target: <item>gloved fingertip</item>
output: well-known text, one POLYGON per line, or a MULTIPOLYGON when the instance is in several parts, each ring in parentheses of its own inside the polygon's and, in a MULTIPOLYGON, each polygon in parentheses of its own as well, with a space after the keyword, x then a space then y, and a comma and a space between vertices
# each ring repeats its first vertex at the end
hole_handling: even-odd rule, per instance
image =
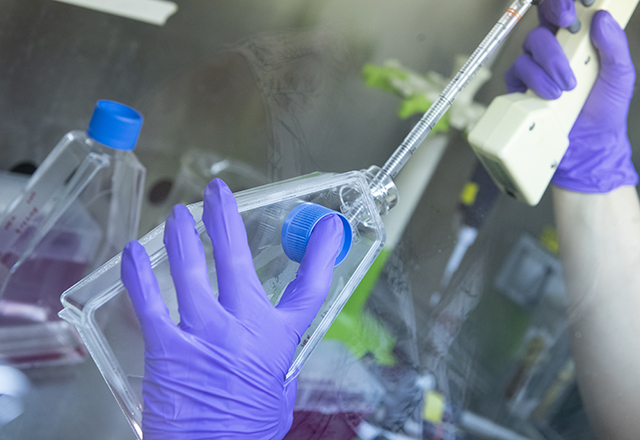
POLYGON ((558 87, 552 87, 554 88, 549 88, 540 93, 540 96, 544 99, 550 100, 554 100, 559 99, 562 95, 562 90, 558 87))
POLYGON ((320 236, 325 240, 335 241, 339 242, 342 238, 344 228, 343 223, 341 219, 338 215, 332 214, 323 218, 318 222, 313 231, 313 234, 316 234, 320 236))
POLYGON ((126 255, 126 258, 131 259, 134 263, 136 258, 138 258, 146 253, 145 248, 137 241, 133 240, 128 242, 125 246, 123 250, 123 259, 126 255))
POLYGON ((557 15, 557 23, 559 27, 566 28, 570 27, 577 19, 577 15, 575 9, 564 9, 566 10, 559 11, 557 15))
POLYGON ((204 209, 203 218, 209 219, 213 209, 223 213, 237 211, 237 204, 232 192, 225 182, 220 179, 216 178, 209 183, 205 191, 204 198, 204 209))
POLYGON ((328 215, 320 220, 313 229, 301 266, 306 268, 316 266, 325 267, 332 272, 334 264, 343 246, 341 246, 344 233, 344 224, 341 218, 337 215, 328 215))
POLYGON ((592 21, 591 34, 594 43, 599 49, 611 44, 619 40, 624 31, 608 11, 602 10, 595 13, 592 21))
POLYGON ((180 204, 174 206, 171 213, 174 217, 178 218, 187 217, 191 217, 189 209, 185 206, 180 204))
POLYGON ((539 7, 539 13, 542 20, 546 20, 551 24, 563 28, 571 26, 577 18, 577 12, 574 4, 574 0, 549 0, 542 3, 539 7))
POLYGON ((608 11, 598 11, 594 16, 591 29, 591 38, 594 45, 599 51, 601 66, 600 76, 608 79, 613 83, 620 85, 625 84, 631 89, 635 80, 635 70, 631 56, 627 37, 625 32, 608 11))
POLYGON ((178 204, 173 207, 170 213, 167 218, 166 225, 168 227, 172 227, 174 223, 184 224, 183 223, 195 225, 195 221, 189 210, 186 206, 178 204))
POLYGON ((621 31, 622 29, 618 23, 613 17, 609 11, 605 10, 600 10, 595 13, 593 19, 593 23, 592 25, 597 27, 608 26, 607 30, 614 30, 621 31))
POLYGON ((214 178, 216 179, 211 180, 207 187, 205 191, 205 199, 213 197, 219 198, 223 198, 229 195, 233 195, 231 191, 227 184, 222 180, 218 178, 214 178))
POLYGON ((565 75, 563 76, 564 86, 565 87, 563 87, 565 91, 570 91, 576 88, 577 86, 577 79, 573 71, 569 71, 571 72, 565 72, 565 75))
POLYGON ((124 248, 122 256, 121 273, 122 281, 129 294, 131 300, 136 314, 141 322, 149 317, 153 319, 169 321, 168 311, 161 298, 158 285, 147 252, 143 245, 136 241, 130 241, 124 248))
POLYGON ((565 91, 570 91, 574 89, 577 85, 577 80, 575 75, 573 71, 568 64, 565 66, 556 66, 555 74, 551 77, 555 79, 554 83, 558 90, 553 90, 553 94, 560 94, 565 91))
POLYGON ((574 0, 559 0, 555 1, 548 1, 545 3, 551 4, 553 13, 552 14, 555 24, 561 27, 565 28, 571 26, 575 21, 577 17, 577 13, 575 5, 574 0))
POLYGON ((164 242, 166 246, 171 246, 180 243, 182 240, 183 234, 190 232, 198 236, 195 226, 195 220, 187 207, 183 205, 175 205, 166 219, 164 233, 164 242))
POLYGON ((540 81, 530 85, 530 89, 541 98, 547 100, 555 100, 561 97, 563 92, 560 86, 559 86, 554 82, 550 80, 540 81))
POLYGON ((340 250, 340 246, 344 233, 344 223, 338 215, 329 215, 320 220, 314 228, 310 240, 311 245, 314 249, 321 243, 325 248, 335 252, 334 259, 338 254, 340 250))
POLYGON ((512 67, 505 73, 504 78, 508 93, 524 93, 528 90, 526 86, 515 74, 512 67))
POLYGON ((131 241, 130 241, 124 246, 123 250, 123 254, 125 253, 130 254, 137 241, 133 240, 131 241))
POLYGON ((123 283, 131 295, 135 297, 139 296, 143 296, 143 290, 141 284, 143 282, 141 278, 144 278, 145 270, 144 264, 145 258, 148 259, 145 248, 137 241, 131 241, 125 245, 122 253, 121 270, 121 277, 123 283))

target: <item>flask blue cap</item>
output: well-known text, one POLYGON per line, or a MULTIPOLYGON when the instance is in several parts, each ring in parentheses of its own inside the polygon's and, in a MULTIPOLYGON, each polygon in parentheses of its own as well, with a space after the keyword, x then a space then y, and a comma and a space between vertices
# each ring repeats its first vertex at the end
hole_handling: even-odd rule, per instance
POLYGON ((313 203, 305 203, 299 205, 290 212, 286 218, 281 231, 281 241, 284 252, 291 260, 300 263, 305 253, 310 236, 315 226, 321 219, 330 215, 337 215, 343 223, 343 236, 340 246, 340 250, 336 259, 335 266, 337 266, 343 262, 349 253, 352 246, 353 233, 349 222, 345 216, 335 211, 320 205, 313 203))
POLYGON ((130 107, 114 101, 106 100, 99 100, 96 105, 87 132, 88 136, 97 141, 111 148, 122 150, 133 150, 138 139, 143 122, 143 117, 141 113, 130 107))

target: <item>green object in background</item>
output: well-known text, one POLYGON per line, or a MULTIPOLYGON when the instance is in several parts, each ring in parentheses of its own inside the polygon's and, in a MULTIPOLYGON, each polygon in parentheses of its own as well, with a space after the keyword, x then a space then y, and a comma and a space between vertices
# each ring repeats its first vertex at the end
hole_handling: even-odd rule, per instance
POLYGON ((365 64, 363 68, 363 78, 367 86, 385 91, 390 92, 396 95, 402 95, 397 88, 393 85, 391 80, 394 79, 407 80, 409 77, 408 73, 398 68, 385 66, 378 66, 371 64, 365 64))
MULTIPOLYGON (((399 110, 399 116, 403 119, 407 119, 417 114, 421 115, 427 112, 433 103, 433 102, 428 99, 425 94, 420 94, 418 93, 411 96, 403 101, 399 110)), ((446 113, 438 122, 431 131, 430 135, 440 132, 448 132, 450 126, 448 113, 446 113)))
MULTIPOLYGON (((417 85, 419 83, 424 88, 432 89, 431 92, 436 93, 438 86, 429 80, 429 76, 423 76, 405 69, 399 64, 379 66, 371 64, 364 65, 362 73, 366 86, 389 92, 403 99, 403 101, 398 112, 399 117, 403 119, 407 119, 417 114, 422 115, 430 108, 433 103, 429 98, 426 91, 422 92, 422 88, 417 85)), ((445 114, 432 131, 432 133, 445 132, 449 131, 449 115, 445 114)))
MULTIPOLYGON (((400 118, 405 119, 409 118, 416 114, 422 114, 426 112, 430 107, 433 103, 423 94, 415 94, 408 98, 403 101, 399 110, 399 114, 400 118)), ((433 131, 435 131, 441 123, 442 123, 443 119, 441 119, 436 126, 433 131)))
POLYGON ((369 297, 392 250, 384 248, 375 261, 325 336, 326 339, 338 340, 345 344, 354 356, 359 359, 368 353, 372 353, 379 364, 393 366, 396 361, 392 351, 396 341, 386 328, 382 325, 364 309, 365 304, 369 297))

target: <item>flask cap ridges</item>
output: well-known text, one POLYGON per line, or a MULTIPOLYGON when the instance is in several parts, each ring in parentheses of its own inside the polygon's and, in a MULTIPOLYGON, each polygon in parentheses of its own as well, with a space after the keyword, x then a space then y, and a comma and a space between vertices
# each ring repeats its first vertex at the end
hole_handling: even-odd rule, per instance
POLYGON ((336 259, 335 266, 337 266, 345 260, 351 248, 352 244, 353 233, 349 222, 346 217, 338 212, 314 203, 303 203, 292 210, 287 217, 282 228, 281 237, 281 241, 284 252, 291 260, 300 263, 304 256, 309 239, 314 228, 321 219, 331 215, 337 215, 343 223, 343 236, 340 246, 340 250, 336 259))

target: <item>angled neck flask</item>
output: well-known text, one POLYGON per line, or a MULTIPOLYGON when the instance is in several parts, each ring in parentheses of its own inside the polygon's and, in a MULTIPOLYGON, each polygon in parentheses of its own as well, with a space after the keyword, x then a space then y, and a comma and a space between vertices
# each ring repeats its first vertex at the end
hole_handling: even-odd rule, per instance
MULTIPOLYGON (((240 192, 235 195, 246 229, 256 271, 271 302, 277 306, 286 287, 295 277, 311 231, 319 219, 330 213, 338 213, 343 222, 344 238, 336 263, 333 281, 328 296, 310 327, 301 338, 286 380, 294 379, 329 328, 382 249, 385 241, 385 231, 380 215, 394 205, 397 195, 392 183, 372 191, 371 183, 377 169, 339 174, 316 173, 240 192)), ((120 254, 66 292, 61 296, 64 308, 59 315, 75 325, 88 346, 97 365, 111 388, 135 431, 141 436, 141 422, 143 403, 141 390, 144 371, 144 349, 142 335, 120 277, 120 254), (114 303, 123 307, 120 313, 112 313, 114 303)), ((175 323, 179 322, 178 304, 163 240, 164 223, 139 240, 149 255, 164 300, 175 323)), ((201 202, 188 206, 196 221, 196 227, 205 249, 211 285, 217 290, 216 275, 211 244, 202 221, 203 206, 201 202)))

